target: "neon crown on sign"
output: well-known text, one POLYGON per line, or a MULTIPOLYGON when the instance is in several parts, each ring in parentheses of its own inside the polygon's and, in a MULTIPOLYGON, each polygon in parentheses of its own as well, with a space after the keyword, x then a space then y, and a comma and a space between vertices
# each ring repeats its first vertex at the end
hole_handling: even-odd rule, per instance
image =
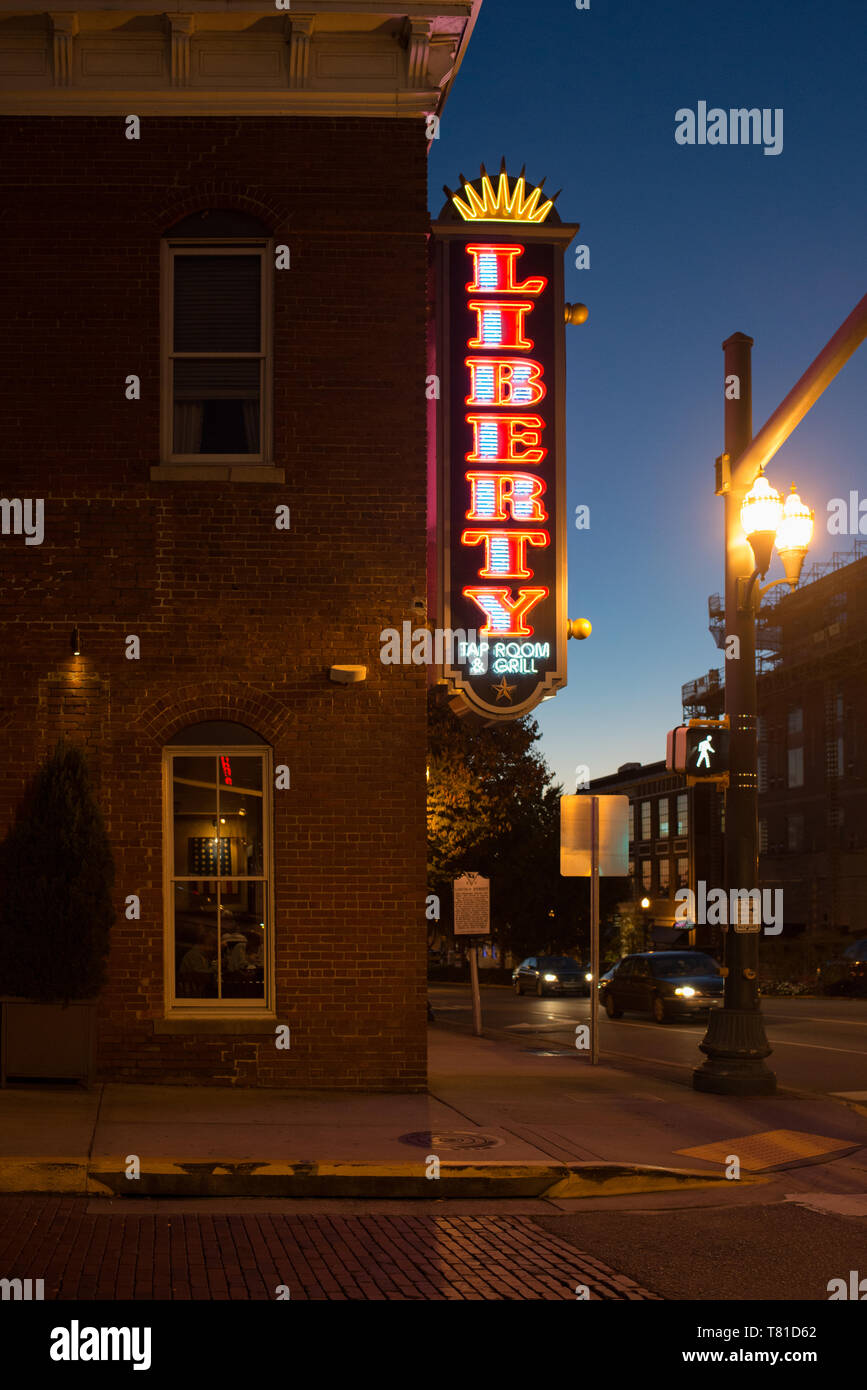
POLYGON ((496 191, 483 164, 481 168, 481 192, 462 175, 460 176, 466 200, 446 187, 445 191, 464 221, 504 221, 543 224, 552 208, 557 194, 539 206, 545 179, 527 193, 523 168, 512 186, 503 161, 497 182, 496 191))

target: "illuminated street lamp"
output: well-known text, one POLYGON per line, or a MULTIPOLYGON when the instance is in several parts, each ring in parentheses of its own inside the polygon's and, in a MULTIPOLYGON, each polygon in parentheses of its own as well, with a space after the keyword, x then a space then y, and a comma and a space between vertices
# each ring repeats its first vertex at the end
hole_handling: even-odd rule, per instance
POLYGON ((769 567, 777 530, 783 515, 783 506, 779 493, 770 485, 761 471, 743 501, 740 513, 743 529, 754 555, 756 571, 763 578, 769 567))
POLYGON ((786 572, 786 578, 793 588, 797 587, 804 559, 812 539, 814 526, 813 513, 801 500, 797 493, 793 482, 783 508, 783 518, 777 529, 776 538, 776 546, 786 572))
POLYGON ((640 906, 642 910, 642 938, 643 950, 648 951, 649 929, 649 924, 650 920, 648 914, 651 904, 650 899, 645 896, 640 901, 640 906))
POLYGON ((761 598, 773 586, 787 583, 792 589, 797 588, 803 563, 813 535, 813 513, 801 500, 796 491, 794 482, 785 503, 760 471, 742 502, 740 510, 741 525, 754 557, 755 567, 751 576, 738 581, 742 611, 757 609, 761 598), (780 555, 787 576, 756 590, 756 581, 767 573, 775 545, 780 555))

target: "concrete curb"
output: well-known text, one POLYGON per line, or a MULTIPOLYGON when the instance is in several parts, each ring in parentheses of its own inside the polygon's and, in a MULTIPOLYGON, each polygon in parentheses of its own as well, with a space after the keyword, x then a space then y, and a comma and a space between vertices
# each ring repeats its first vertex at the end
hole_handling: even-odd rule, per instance
MULTIPOLYGON (((272 1162, 197 1160, 188 1161, 144 1160, 139 1178, 127 1178, 127 1157, 109 1157, 92 1160, 17 1158, 0 1159, 0 1192, 110 1197, 277 1197, 442 1199, 447 1197, 575 1199, 729 1185, 728 1179, 715 1173, 685 1169, 622 1164, 470 1163, 440 1161, 439 1179, 426 1178, 423 1158, 414 1163, 272 1162)), ((739 1179, 740 1185, 765 1182, 765 1178, 752 1175, 739 1179)))

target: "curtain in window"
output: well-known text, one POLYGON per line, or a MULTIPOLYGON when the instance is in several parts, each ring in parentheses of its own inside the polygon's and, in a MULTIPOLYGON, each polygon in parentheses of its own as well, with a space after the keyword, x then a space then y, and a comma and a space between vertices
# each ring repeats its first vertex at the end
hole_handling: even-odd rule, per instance
POLYGON ((202 431, 204 414, 203 402, 189 401, 174 401, 174 452, 181 454, 193 454, 201 452, 202 431))

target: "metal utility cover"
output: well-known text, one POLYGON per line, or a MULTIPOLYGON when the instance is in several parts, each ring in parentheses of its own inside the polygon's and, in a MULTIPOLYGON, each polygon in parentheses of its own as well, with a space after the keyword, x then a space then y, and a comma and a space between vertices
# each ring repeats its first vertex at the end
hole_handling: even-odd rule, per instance
POLYGON ((399 1142, 432 1150, 456 1150, 485 1149, 502 1146, 505 1140, 473 1131, 462 1131, 440 1132, 422 1131, 405 1134, 399 1137, 399 1142))
POLYGON ((702 1159, 724 1165, 732 1154, 739 1159, 741 1168, 751 1172, 756 1172, 787 1168, 818 1161, 830 1154, 837 1156, 857 1151, 862 1145, 835 1138, 790 1130, 776 1130, 763 1132, 676 1151, 680 1155, 702 1159))

